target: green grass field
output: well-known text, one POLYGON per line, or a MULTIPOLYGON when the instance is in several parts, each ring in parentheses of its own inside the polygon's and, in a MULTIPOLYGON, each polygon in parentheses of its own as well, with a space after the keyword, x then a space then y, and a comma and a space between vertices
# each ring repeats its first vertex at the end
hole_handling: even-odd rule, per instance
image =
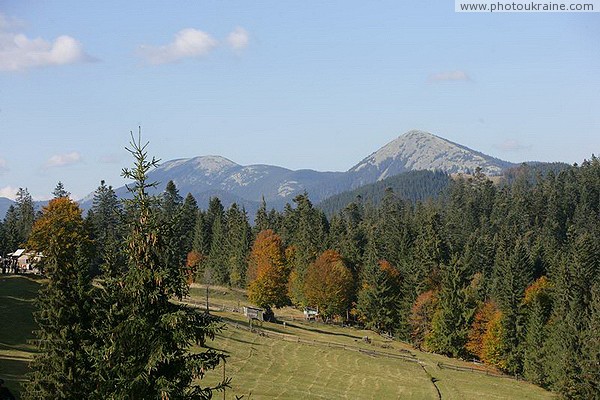
POLYGON ((36 280, 21 276, 0 276, 0 377, 5 380, 5 384, 17 397, 20 391, 20 386, 24 379, 28 364, 33 354, 34 347, 27 341, 33 337, 32 332, 36 328, 33 320, 34 302, 40 283, 36 280))
MULTIPOLYGON (((484 367, 479 366, 480 372, 459 371, 438 367, 438 363, 473 368, 473 364, 417 351, 404 343, 383 338, 369 331, 305 321, 300 320, 302 313, 292 308, 287 308, 275 313, 286 317, 286 325, 265 323, 254 332, 247 330, 247 322, 242 314, 224 311, 214 312, 224 318, 226 328, 209 345, 226 353, 229 357, 225 367, 225 374, 232 378, 231 388, 226 393, 227 400, 242 395, 247 399, 438 399, 438 389, 443 399, 551 399, 554 395, 533 385, 506 377, 488 376, 484 367), (371 343, 366 343, 361 339, 365 336, 371 337, 371 343)), ((32 315, 34 298, 40 285, 38 281, 22 277, 0 277, 0 375, 12 391, 17 395, 34 348, 26 342, 34 328, 32 315)), ((213 286, 209 292, 210 304, 233 308, 248 304, 244 291, 213 286)), ((223 372, 220 368, 207 374, 205 384, 215 384, 221 377, 223 372)), ((204 300, 205 289, 196 285, 191 292, 191 299, 200 302, 204 300)), ((222 394, 216 393, 215 398, 222 399, 222 394)))

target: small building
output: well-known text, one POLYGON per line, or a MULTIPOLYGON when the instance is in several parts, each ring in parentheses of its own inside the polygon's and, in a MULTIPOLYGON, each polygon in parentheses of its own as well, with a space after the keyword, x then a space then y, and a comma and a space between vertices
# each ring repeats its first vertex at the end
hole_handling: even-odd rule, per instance
POLYGON ((249 320, 255 320, 264 321, 264 310, 260 308, 250 307, 244 306, 243 309, 243 313, 248 319, 249 320))
POLYGON ((304 318, 307 320, 316 320, 319 315, 318 310, 319 309, 307 307, 304 310, 304 318))
POLYGON ((13 273, 40 273, 36 266, 41 260, 43 256, 42 253, 38 253, 24 249, 17 249, 15 252, 7 254, 8 262, 4 265, 8 265, 7 270, 13 273))

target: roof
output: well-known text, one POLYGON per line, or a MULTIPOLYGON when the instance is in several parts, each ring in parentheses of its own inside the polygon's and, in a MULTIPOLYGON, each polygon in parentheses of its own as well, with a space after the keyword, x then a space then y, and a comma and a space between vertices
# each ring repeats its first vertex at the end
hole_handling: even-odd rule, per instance
POLYGON ((12 254, 13 257, 18 257, 22 255, 25 251, 25 249, 19 249, 17 250, 13 253, 12 254))

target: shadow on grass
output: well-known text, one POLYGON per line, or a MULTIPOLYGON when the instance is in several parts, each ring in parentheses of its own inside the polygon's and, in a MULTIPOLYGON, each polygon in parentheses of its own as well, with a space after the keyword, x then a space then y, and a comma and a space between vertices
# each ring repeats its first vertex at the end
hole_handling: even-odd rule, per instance
POLYGON ((35 325, 33 314, 35 307, 34 301, 40 288, 40 284, 29 277, 23 276, 2 276, 0 279, 0 313, 1 317, 0 326, 0 344, 6 349, 30 351, 34 348, 28 344, 28 340, 32 338, 35 325))
MULTIPOLYGON (((341 333, 328 331, 316 328, 309 327, 304 325, 298 325, 287 322, 286 325, 289 327, 321 334, 328 335, 345 337, 353 339, 361 339, 361 336, 357 335, 354 335, 346 333, 341 333)), ((278 330, 277 331, 285 332, 286 331, 278 330)))
POLYGON ((25 381, 25 375, 28 371, 29 360, 12 358, 0 355, 0 378, 4 379, 5 385, 15 396, 18 400, 20 397, 20 393, 23 389, 22 386, 25 381))

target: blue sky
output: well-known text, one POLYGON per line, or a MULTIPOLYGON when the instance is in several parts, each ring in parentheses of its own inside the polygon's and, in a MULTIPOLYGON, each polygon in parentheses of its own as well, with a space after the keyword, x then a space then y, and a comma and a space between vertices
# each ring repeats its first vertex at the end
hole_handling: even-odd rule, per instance
POLYGON ((265 163, 296 169, 345 170, 408 129, 422 129, 502 159, 579 162, 600 150, 600 14, 455 14, 453 1, 361 1, 293 2, 271 1, 0 1, 0 196, 10 196, 19 187, 26 187, 38 199, 47 198, 59 179, 77 199, 94 190, 102 178, 114 186, 121 186, 120 170, 131 163, 124 149, 131 131, 141 125, 152 154, 164 160, 210 154, 222 155, 240 164, 265 163))

